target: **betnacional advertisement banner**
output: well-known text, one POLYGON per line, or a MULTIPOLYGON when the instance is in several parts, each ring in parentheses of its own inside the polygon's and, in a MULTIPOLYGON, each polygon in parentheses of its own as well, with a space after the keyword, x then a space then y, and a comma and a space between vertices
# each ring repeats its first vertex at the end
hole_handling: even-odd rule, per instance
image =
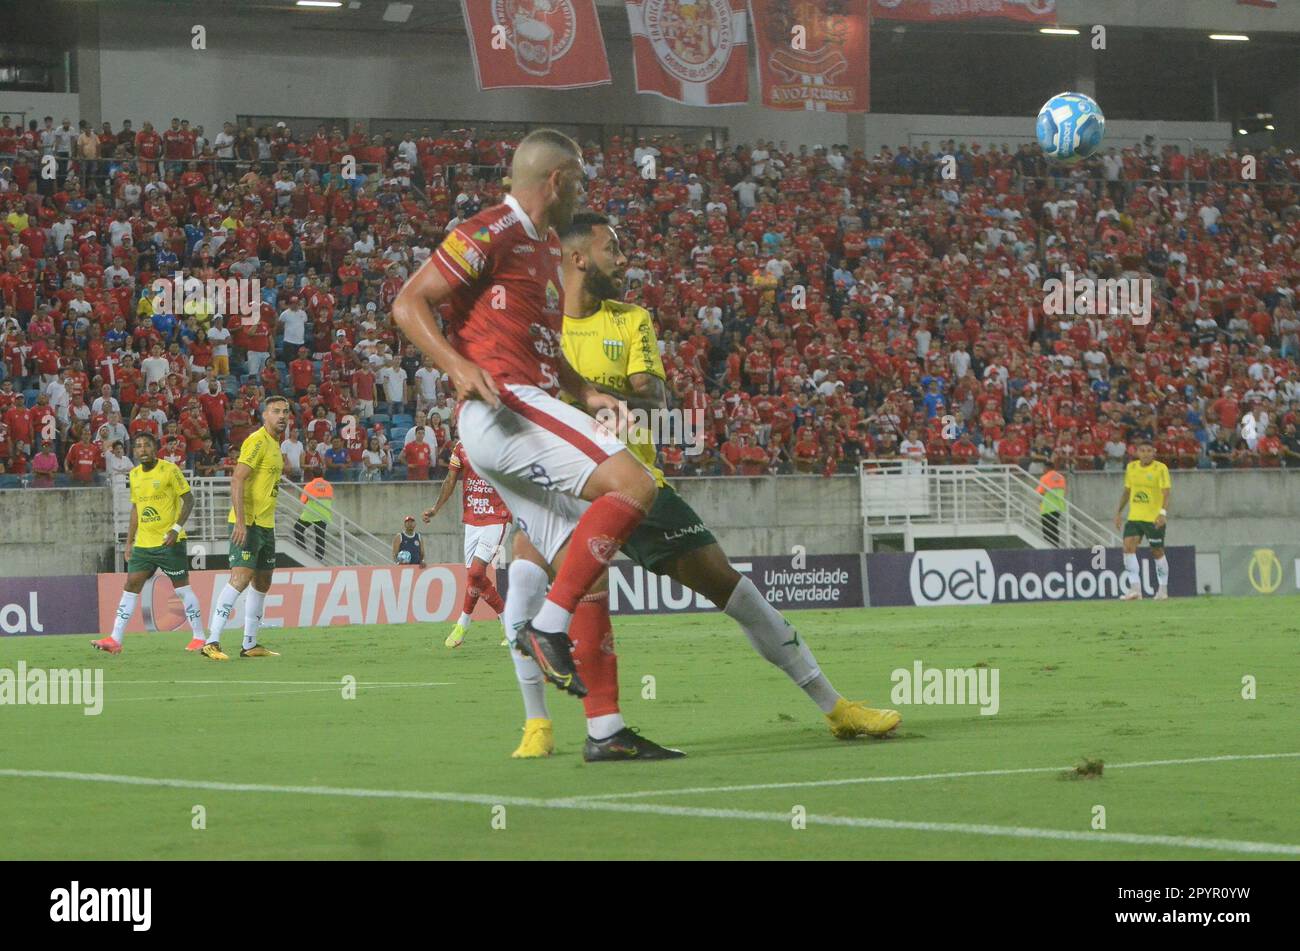
POLYGON ((872 0, 872 12, 876 20, 894 20, 914 22, 937 22, 980 19, 1003 19, 1043 25, 1054 25, 1057 21, 1056 0, 872 0))
POLYGON ((633 46, 633 59, 637 93, 652 93, 679 103, 697 106, 719 106, 741 104, 748 102, 747 50, 748 40, 746 0, 625 0, 633 46))
MULTIPOLYGON (((431 565, 422 569, 417 566, 276 569, 264 607, 263 627, 301 628, 343 625, 453 622, 459 616, 466 588, 466 569, 460 565, 431 565)), ((180 630, 186 627, 183 608, 169 581, 159 572, 148 582, 127 632, 180 630)), ((110 631, 127 574, 102 574, 98 576, 98 612, 80 632, 110 631)), ((202 606, 206 624, 215 595, 229 579, 229 571, 191 571, 189 578, 202 606)), ((226 629, 242 629, 245 598, 241 597, 226 629)), ((481 598, 472 618, 485 620, 497 617, 481 598)))
MULTIPOLYGON (((817 608, 864 607, 860 556, 856 555, 808 555, 804 556, 762 556, 730 561, 733 567, 751 580, 767 601, 780 611, 817 608)), ((610 567, 610 613, 622 615, 710 611, 717 609, 709 600, 664 576, 653 574, 630 562, 617 560, 610 567)))
MULTIPOLYGON (((867 556, 867 578, 870 606, 933 606, 976 605, 1067 600, 1110 600, 1127 591, 1122 549, 1087 549, 941 550, 878 554, 867 556)), ((1170 570, 1169 596, 1193 596, 1197 593, 1195 551, 1191 545, 1165 548, 1170 570)), ((1144 597, 1156 594, 1156 570, 1148 549, 1139 549, 1140 581, 1144 597)))
POLYGON ((57 576, 53 577, 0 578, 0 635, 64 634, 93 633, 96 629, 98 606, 94 576, 57 576))
POLYGON ((593 0, 461 0, 479 88, 483 90, 526 87, 566 89, 610 84, 611 79, 603 35, 593 0))
POLYGON ((762 105, 779 110, 869 112, 869 31, 868 0, 749 0, 757 53, 757 70, 762 105))

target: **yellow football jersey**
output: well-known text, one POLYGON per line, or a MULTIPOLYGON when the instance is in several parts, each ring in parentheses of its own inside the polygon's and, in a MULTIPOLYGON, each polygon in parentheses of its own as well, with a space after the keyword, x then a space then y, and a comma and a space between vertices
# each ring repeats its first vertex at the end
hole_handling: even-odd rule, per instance
MULTIPOLYGON (((263 426, 247 437, 241 447, 238 461, 252 468, 252 473, 244 484, 244 503, 246 524, 274 528, 278 485, 283 467, 282 455, 278 443, 263 426)), ((227 520, 232 524, 237 520, 233 504, 227 520)))
MULTIPOLYGON (((174 463, 159 458, 152 469, 147 471, 139 464, 128 472, 131 503, 136 507, 137 527, 134 543, 137 548, 157 548, 162 546, 171 527, 178 521, 182 503, 180 498, 192 490, 182 472, 174 463)), ((182 532, 177 540, 184 540, 187 536, 182 532)))
MULTIPOLYGON (((588 380, 627 396, 635 395, 627 379, 636 373, 650 373, 666 381, 666 376, 659 350, 652 315, 641 306, 605 299, 600 309, 590 316, 581 318, 565 315, 563 321, 562 344, 565 356, 578 373, 588 380)), ((656 447, 652 434, 643 428, 630 427, 626 441, 630 451, 652 472, 658 485, 666 485, 662 471, 655 465, 656 447)))
POLYGON ((1127 464, 1124 486, 1130 491, 1128 517, 1129 521, 1154 522, 1163 506, 1163 490, 1172 487, 1168 467, 1162 462, 1154 461, 1148 466, 1143 466, 1138 460, 1127 464))

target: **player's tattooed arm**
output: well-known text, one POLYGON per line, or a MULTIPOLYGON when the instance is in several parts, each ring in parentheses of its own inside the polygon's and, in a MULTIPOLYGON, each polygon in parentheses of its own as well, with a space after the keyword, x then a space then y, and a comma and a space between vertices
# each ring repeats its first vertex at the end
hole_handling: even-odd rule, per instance
MULTIPOLYGON (((181 506, 180 511, 175 523, 183 528, 194 507, 194 498, 192 492, 186 492, 181 498, 181 506)), ((175 544, 178 540, 178 534, 173 530, 169 531, 164 541, 164 546, 169 546, 175 544)))
POLYGON ((595 384, 598 389, 623 401, 631 408, 647 411, 661 410, 666 408, 666 387, 662 378, 650 373, 633 373, 628 378, 628 383, 634 393, 629 395, 595 384))
POLYGON ((138 526, 138 509, 132 504, 130 515, 124 554, 128 562, 133 548, 138 526))
POLYGON ((448 477, 443 481, 439 496, 433 507, 425 510, 422 514, 423 521, 427 523, 438 513, 451 496, 461 471, 459 466, 449 467, 448 477))

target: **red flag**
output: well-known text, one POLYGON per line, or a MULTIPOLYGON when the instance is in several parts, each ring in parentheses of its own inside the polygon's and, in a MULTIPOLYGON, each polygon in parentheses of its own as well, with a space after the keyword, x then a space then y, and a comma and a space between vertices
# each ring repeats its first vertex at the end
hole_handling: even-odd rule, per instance
POLYGON ((1051 25, 1056 23, 1056 0, 873 0, 873 13, 876 19, 929 22, 977 19, 1001 19, 1051 25))
POLYGON ((636 88, 639 93, 653 93, 674 101, 697 106, 741 105, 748 101, 747 53, 748 37, 745 0, 626 0, 633 45, 636 88))
POLYGON ((762 104, 772 109, 850 112, 869 112, 869 20, 866 0, 842 0, 833 14, 825 0, 749 0, 757 52, 757 66, 762 104))
POLYGON ((1249 5, 1273 9, 1276 9, 1278 5, 1277 0, 1237 0, 1239 5, 1249 5))
POLYGON ((461 0, 479 89, 538 87, 562 89, 611 84, 604 40, 593 0, 461 0))

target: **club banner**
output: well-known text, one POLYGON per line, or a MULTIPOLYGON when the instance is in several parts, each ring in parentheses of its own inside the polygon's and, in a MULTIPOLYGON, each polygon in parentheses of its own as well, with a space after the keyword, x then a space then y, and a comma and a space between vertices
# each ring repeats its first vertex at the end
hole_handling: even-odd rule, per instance
POLYGON ((748 34, 745 0, 625 0, 633 43, 633 57, 637 93, 654 93, 670 100, 696 106, 718 106, 740 104, 748 102, 747 59, 748 34))
POLYGON ((874 19, 919 22, 936 22, 978 19, 1001 19, 1053 26, 1057 21, 1055 0, 872 0, 874 19))
POLYGON ((0 578, 0 635, 73 634, 95 633, 97 626, 97 607, 94 575, 20 578, 0 578))
MULTIPOLYGON (((466 568, 460 564, 431 565, 422 569, 417 566, 276 569, 265 603, 262 626, 291 628, 365 624, 440 623, 453 621, 459 616, 466 588, 466 568)), ((186 627, 183 607, 167 578, 157 572, 141 593, 140 606, 126 631, 178 631, 186 627)), ((98 575, 98 631, 109 631, 127 577, 126 573, 98 575)), ((229 579, 229 571, 190 571, 190 583, 200 600, 205 625, 210 615, 214 598, 229 579)), ((244 597, 240 598, 227 624, 227 630, 242 629, 244 597)), ((496 616, 481 598, 472 617, 485 620, 496 616)), ((88 630, 95 630, 95 618, 92 613, 88 630)))
MULTIPOLYGON (((810 608, 864 607, 860 557, 856 555, 826 555, 822 556, 761 556, 731 561, 732 567, 750 579, 770 604, 780 611, 810 608)), ((712 602, 666 577, 648 572, 631 562, 617 561, 610 566, 610 612, 622 615, 710 611, 716 609, 712 602)))
POLYGON ((1261 7, 1271 9, 1276 9, 1278 5, 1277 0, 1237 0, 1238 5, 1247 5, 1261 7))
POLYGON ((594 0, 461 0, 478 84, 481 90, 528 87, 563 89, 606 85, 612 81, 594 0))
MULTIPOLYGON (((1117 598, 1125 590, 1122 548, 1092 549, 939 550, 870 555, 867 559, 867 579, 870 606, 924 606, 975 605, 1066 600, 1105 600, 1117 598)), ((1194 546, 1166 547, 1170 571, 1169 596, 1194 596, 1197 592, 1194 546)), ((1139 550, 1141 587, 1145 597, 1156 594, 1156 568, 1148 550, 1139 550)))
POLYGON ((1229 546, 1220 549, 1221 592, 1225 595, 1253 595, 1280 596, 1300 593, 1300 545, 1278 545, 1269 547, 1229 546))
POLYGON ((757 54, 757 72, 762 104, 771 109, 852 112, 869 112, 869 20, 866 0, 845 0, 833 3, 804 0, 749 0, 757 54))

